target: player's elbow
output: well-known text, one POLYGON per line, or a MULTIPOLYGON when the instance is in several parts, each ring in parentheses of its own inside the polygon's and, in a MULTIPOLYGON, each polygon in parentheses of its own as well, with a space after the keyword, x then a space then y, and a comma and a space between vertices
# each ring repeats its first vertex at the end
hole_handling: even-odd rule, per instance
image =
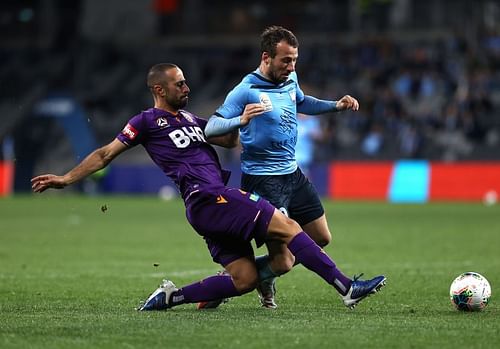
POLYGON ((207 141, 212 144, 224 147, 225 148, 233 148, 239 145, 239 135, 237 130, 230 133, 223 136, 209 137, 207 137, 207 141))
POLYGON ((115 156, 105 147, 101 147, 94 152, 96 159, 96 164, 99 170, 105 167, 113 160, 115 156))
POLYGON ((239 143, 239 139, 237 131, 236 134, 234 133, 227 135, 226 138, 225 143, 226 141, 227 148, 235 148, 239 143))

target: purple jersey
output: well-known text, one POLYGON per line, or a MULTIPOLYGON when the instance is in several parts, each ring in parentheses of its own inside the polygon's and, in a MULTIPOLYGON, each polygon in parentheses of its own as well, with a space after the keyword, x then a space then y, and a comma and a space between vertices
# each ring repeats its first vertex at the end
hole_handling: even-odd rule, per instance
POLYGON ((190 192, 206 186, 224 186, 229 177, 229 172, 222 169, 217 154, 212 146, 205 141, 204 131, 207 121, 181 109, 176 116, 162 109, 151 108, 131 118, 116 139, 129 146, 134 146, 138 144, 142 144, 152 159, 162 170, 168 176, 176 183, 184 199, 186 199, 190 192))
POLYGON ((269 202, 253 194, 236 189, 225 187, 230 172, 222 169, 214 148, 205 141, 204 131, 207 121, 183 110, 176 115, 156 108, 151 108, 131 118, 116 139, 129 146, 142 144, 154 162, 177 184, 186 204, 186 215, 190 223, 199 234, 204 237, 213 259, 224 266, 241 257, 254 255, 250 240, 255 239, 257 246, 263 245, 267 234, 267 229, 275 210, 269 202))

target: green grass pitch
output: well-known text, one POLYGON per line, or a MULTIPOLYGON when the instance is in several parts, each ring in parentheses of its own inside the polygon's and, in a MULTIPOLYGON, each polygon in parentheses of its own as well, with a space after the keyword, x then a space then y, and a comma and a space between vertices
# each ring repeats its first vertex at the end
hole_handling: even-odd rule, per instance
POLYGON ((278 280, 278 309, 274 311, 259 308, 255 292, 236 298, 215 311, 197 311, 192 303, 168 311, 139 313, 134 309, 166 276, 180 286, 216 272, 220 268, 212 262, 203 241, 186 222, 182 201, 176 200, 167 202, 151 197, 83 197, 51 193, 0 199, 0 348, 341 348, 494 348, 500 343, 500 306, 498 300, 500 280, 500 206, 460 203, 436 203, 424 205, 401 205, 367 202, 324 202, 334 241, 325 249, 348 276, 364 271, 366 278, 383 272, 389 280, 380 293, 365 300, 353 311, 344 307, 335 291, 314 274, 299 266, 278 280), (449 284, 459 273, 474 270, 487 277, 492 287, 492 298, 485 311, 478 313, 461 313, 452 308, 448 296, 449 284))

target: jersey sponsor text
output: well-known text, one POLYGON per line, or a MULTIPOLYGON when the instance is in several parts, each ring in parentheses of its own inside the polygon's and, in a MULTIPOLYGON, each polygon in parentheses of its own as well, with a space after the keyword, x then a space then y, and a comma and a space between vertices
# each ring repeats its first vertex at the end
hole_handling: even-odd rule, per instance
POLYGON ((134 140, 136 137, 138 133, 138 132, 133 126, 128 123, 127 124, 122 131, 122 134, 128 138, 130 140, 134 140))
POLYGON ((203 132, 201 128, 197 126, 187 126, 189 127, 184 127, 175 130, 169 133, 169 136, 176 146, 178 148, 185 148, 190 145, 192 141, 195 142, 195 141, 202 142, 206 142, 204 136, 203 132))

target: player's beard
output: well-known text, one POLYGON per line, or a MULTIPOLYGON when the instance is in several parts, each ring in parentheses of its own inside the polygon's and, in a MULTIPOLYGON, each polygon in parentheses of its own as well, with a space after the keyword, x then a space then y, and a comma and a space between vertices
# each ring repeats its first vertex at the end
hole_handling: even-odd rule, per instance
POLYGON ((188 103, 188 97, 186 94, 186 96, 180 99, 179 102, 179 109, 182 109, 186 107, 188 103))
POLYGON ((285 82, 288 78, 289 74, 285 76, 279 68, 277 69, 271 66, 270 74, 271 79, 274 83, 279 84, 285 82))
POLYGON ((168 97, 167 99, 167 103, 171 106, 177 110, 182 109, 186 107, 188 103, 188 97, 187 95, 180 98, 173 100, 168 100, 168 97))

